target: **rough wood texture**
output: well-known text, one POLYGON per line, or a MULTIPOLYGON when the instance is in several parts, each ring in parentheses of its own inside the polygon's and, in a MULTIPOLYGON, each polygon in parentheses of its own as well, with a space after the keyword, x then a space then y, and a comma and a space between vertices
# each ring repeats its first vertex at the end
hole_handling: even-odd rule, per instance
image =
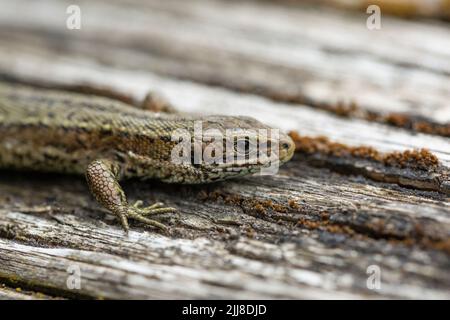
POLYGON ((216 1, 92 1, 80 2, 84 18, 82 31, 66 31, 64 1, 29 2, 0 0, 0 75, 45 86, 75 86, 80 84, 115 90, 123 98, 141 100, 149 90, 161 94, 179 111, 197 113, 220 113, 250 115, 284 130, 295 130, 301 135, 302 149, 276 176, 254 177, 205 186, 170 186, 158 183, 126 182, 125 190, 131 199, 161 200, 180 209, 179 217, 166 217, 173 230, 171 235, 163 235, 135 223, 129 237, 124 236, 118 224, 101 210, 90 196, 83 178, 33 173, 0 172, 0 279, 7 287, 0 289, 0 297, 26 298, 12 288, 19 287, 57 297, 116 298, 450 298, 450 211, 449 196, 450 140, 442 134, 420 134, 362 116, 366 109, 380 114, 401 113, 444 126, 450 121, 449 89, 450 67, 450 47, 448 25, 386 19, 383 31, 374 34, 365 29, 365 18, 330 10, 319 13, 312 8, 293 7, 265 3, 216 1), (366 145, 381 153, 427 147, 441 163, 422 167, 406 161, 406 166, 387 165, 358 152, 342 153, 342 147, 328 143, 317 150, 317 139, 304 137, 323 136, 348 148, 366 145), (356 101, 360 108, 343 118, 327 107, 341 100, 356 101), (366 269, 372 264, 381 267, 381 290, 368 290, 366 269), (81 290, 67 288, 68 268, 75 265, 81 269, 81 290), (21 11, 22 19, 13 16, 21 11))

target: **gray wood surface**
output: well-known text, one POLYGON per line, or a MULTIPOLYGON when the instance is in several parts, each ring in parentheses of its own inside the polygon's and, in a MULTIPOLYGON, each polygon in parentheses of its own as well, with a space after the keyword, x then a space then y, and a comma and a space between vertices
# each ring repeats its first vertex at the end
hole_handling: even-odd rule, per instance
POLYGON ((93 200, 82 177, 0 171, 0 284, 0 298, 215 298, 450 298, 450 140, 445 133, 450 121, 450 31, 447 23, 384 18, 382 30, 373 33, 366 29, 364 15, 302 5, 288 7, 280 3, 211 1, 80 1, 83 22, 81 31, 65 29, 67 1, 38 1, 0 1, 0 77, 73 90, 80 85, 110 90, 139 102, 149 91, 162 96, 179 111, 188 113, 248 115, 286 131, 295 131, 300 135, 297 154, 276 176, 258 176, 205 186, 178 186, 129 180, 124 186, 130 200, 162 201, 181 210, 179 216, 163 216, 173 229, 169 236, 134 223, 128 238, 114 219, 105 213, 93 200), (397 113, 441 131, 432 131, 385 122, 383 117, 397 113), (381 269, 381 289, 367 288, 367 267, 374 265, 381 269), (427 148, 436 158, 427 153, 419 157, 400 155, 405 150, 427 148), (80 271, 80 289, 68 285, 74 268, 80 271))

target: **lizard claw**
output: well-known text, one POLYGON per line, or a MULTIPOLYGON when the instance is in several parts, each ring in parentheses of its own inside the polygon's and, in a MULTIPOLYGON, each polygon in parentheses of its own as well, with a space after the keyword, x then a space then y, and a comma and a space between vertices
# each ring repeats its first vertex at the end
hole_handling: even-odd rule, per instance
POLYGON ((150 211, 154 209, 161 208, 165 207, 163 206, 165 205, 161 202, 154 203, 154 204, 142 209, 144 203, 142 200, 138 200, 131 206, 137 209, 141 209, 146 211, 150 211))
POLYGON ((157 202, 149 206, 145 207, 143 207, 144 202, 142 200, 138 200, 129 208, 132 208, 134 212, 142 216, 147 216, 151 215, 176 212, 177 210, 176 208, 170 207, 164 207, 164 204, 161 202, 157 202))
POLYGON ((158 228, 164 231, 165 231, 169 230, 167 226, 155 220, 149 219, 145 217, 138 212, 136 210, 134 207, 129 207, 128 211, 127 212, 127 217, 138 221, 144 223, 144 224, 153 226, 158 228))
POLYGON ((137 208, 139 208, 143 206, 143 201, 141 200, 137 200, 132 206, 132 207, 137 208))
POLYGON ((147 225, 150 225, 158 228, 168 233, 169 228, 165 225, 155 220, 147 218, 146 216, 167 213, 172 213, 177 212, 177 208, 168 207, 164 207, 163 203, 159 202, 147 207, 142 207, 144 201, 138 200, 133 205, 129 206, 126 215, 126 217, 139 221, 147 225))

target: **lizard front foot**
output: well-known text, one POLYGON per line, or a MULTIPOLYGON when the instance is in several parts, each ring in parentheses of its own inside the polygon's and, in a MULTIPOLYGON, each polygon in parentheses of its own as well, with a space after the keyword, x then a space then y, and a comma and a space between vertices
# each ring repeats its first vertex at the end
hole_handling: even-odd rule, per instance
MULTIPOLYGON (((148 207, 143 208, 139 208, 134 205, 127 208, 126 214, 127 218, 133 219, 154 227, 158 228, 164 231, 168 231, 168 227, 162 223, 153 219, 148 218, 145 216, 160 214, 165 213, 176 212, 176 208, 164 207, 154 207, 159 204, 157 202, 156 204, 148 207)), ((125 231, 126 229, 124 225, 125 231)))
POLYGON ((170 207, 163 207, 163 203, 156 203, 150 206, 146 207, 142 207, 143 202, 139 200, 135 204, 127 206, 123 206, 111 211, 117 215, 125 231, 128 232, 129 228, 128 219, 133 219, 137 221, 141 222, 147 225, 153 226, 167 232, 169 231, 169 228, 164 224, 156 220, 147 218, 147 216, 160 214, 167 213, 172 213, 177 212, 177 209, 170 207))
POLYGON ((86 171, 87 180, 91 190, 98 202, 118 217, 125 231, 129 231, 128 218, 139 221, 147 225, 151 225, 167 232, 169 228, 160 222, 147 218, 147 216, 159 214, 176 212, 177 210, 171 207, 166 207, 159 202, 147 207, 143 207, 143 201, 136 201, 133 205, 129 205, 127 201, 124 193, 118 182, 117 178, 119 170, 115 164, 108 160, 94 160, 88 167, 86 171))

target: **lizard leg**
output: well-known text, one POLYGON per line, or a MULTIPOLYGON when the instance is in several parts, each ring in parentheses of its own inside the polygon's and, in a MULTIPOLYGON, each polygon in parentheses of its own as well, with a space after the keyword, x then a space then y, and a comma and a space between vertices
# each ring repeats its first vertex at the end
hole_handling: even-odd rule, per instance
POLYGON ((148 92, 146 96, 139 106, 137 106, 138 108, 153 112, 161 112, 173 114, 177 114, 178 112, 176 110, 164 97, 160 95, 155 92, 148 92))
POLYGON ((117 216, 126 232, 129 230, 128 217, 167 231, 167 227, 161 223, 144 217, 144 215, 171 212, 175 212, 176 208, 163 208, 160 202, 146 208, 141 208, 143 201, 138 201, 133 205, 128 204, 125 194, 118 181, 119 171, 119 167, 109 160, 96 160, 88 165, 86 172, 86 176, 88 184, 92 193, 98 202, 111 212, 117 216))

